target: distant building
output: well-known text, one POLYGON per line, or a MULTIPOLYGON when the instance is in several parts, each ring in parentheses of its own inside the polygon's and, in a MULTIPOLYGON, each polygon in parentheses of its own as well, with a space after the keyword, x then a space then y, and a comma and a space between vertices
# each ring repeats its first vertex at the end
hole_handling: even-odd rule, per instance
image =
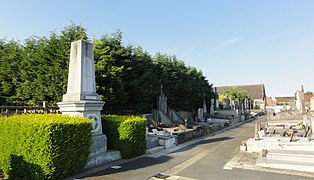
POLYGON ((310 100, 313 96, 313 94, 304 94, 305 111, 306 110, 307 111, 311 110, 310 105, 310 100))
POLYGON ((253 102, 253 108, 266 110, 265 109, 266 107, 266 93, 264 84, 257 84, 253 85, 246 85, 228 86, 222 86, 216 87, 217 89, 217 93, 219 94, 223 94, 228 90, 233 88, 234 89, 240 91, 245 91, 251 98, 253 102))
POLYGON ((279 105, 290 105, 290 102, 296 98, 294 96, 290 96, 288 97, 275 97, 276 104, 279 105))
POLYGON ((266 97, 266 102, 267 106, 273 106, 271 107, 276 106, 276 101, 272 100, 272 98, 270 97, 266 97))
POLYGON ((271 110, 275 112, 276 113, 283 111, 290 110, 291 108, 291 104, 292 102, 295 103, 295 97, 291 96, 292 97, 288 96, 290 97, 275 97, 273 101, 270 97, 267 97, 267 104, 266 109, 267 111, 271 110))

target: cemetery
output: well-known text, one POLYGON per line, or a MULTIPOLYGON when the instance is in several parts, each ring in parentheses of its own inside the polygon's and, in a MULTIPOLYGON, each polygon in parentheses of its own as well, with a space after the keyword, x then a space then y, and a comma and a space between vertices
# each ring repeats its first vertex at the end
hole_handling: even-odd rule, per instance
POLYGON ((180 144, 199 138, 253 119, 257 116, 264 115, 267 108, 267 120, 256 124, 254 137, 243 141, 240 145, 240 150, 246 153, 260 154, 255 164, 261 167, 285 169, 313 172, 314 146, 313 118, 314 110, 314 101, 313 97, 305 104, 303 87, 296 94, 296 100, 291 101, 289 108, 281 108, 279 113, 277 109, 266 107, 264 85, 254 85, 229 87, 216 87, 213 92, 203 92, 202 100, 198 104, 198 108, 191 111, 171 107, 173 103, 169 105, 169 100, 173 98, 166 95, 165 90, 169 89, 166 85, 160 84, 155 108, 151 108, 151 113, 124 116, 118 115, 108 115, 103 113, 105 102, 101 100, 101 96, 96 91, 96 77, 93 44, 84 40, 79 40, 71 43, 70 57, 66 90, 61 102, 56 103, 57 106, 51 106, 44 100, 42 106, 0 106, 1 115, 0 119, 1 141, 7 144, 0 147, 0 177, 20 178, 25 176, 35 179, 49 178, 56 179, 67 177, 75 174, 85 169, 89 169, 122 159, 128 159, 172 148, 180 144), (37 140, 21 143, 25 134, 29 134, 35 138, 41 136, 45 137, 37 140), (37 133, 39 126, 50 131, 37 133), (71 165, 78 156, 80 160, 75 167, 71 165), (250 93, 250 87, 253 92, 260 91, 259 96, 250 93), (17 124, 21 124, 21 128, 11 129, 17 124), (35 134, 30 134, 27 130, 33 130, 35 134), (19 146, 11 146, 16 143, 22 144, 19 146), (209 100, 205 93, 211 94, 209 100), (65 148, 69 151, 58 151, 65 148), (31 147, 39 147, 33 151, 31 147), (50 147, 54 147, 54 151, 50 151, 50 147), (44 154, 40 156, 31 153, 44 154), (57 140, 51 141, 44 138, 57 140), (61 162, 65 162, 62 167, 61 162))
POLYGON ((247 153, 260 154, 255 165, 262 167, 283 169, 309 172, 313 172, 314 166, 313 162, 314 152, 314 130, 313 132, 314 121, 313 114, 314 106, 310 107, 310 111, 305 111, 304 100, 304 92, 303 87, 295 93, 297 94, 295 104, 291 104, 291 109, 276 113, 272 110, 267 111, 267 118, 265 122, 256 123, 254 137, 251 138, 245 141, 241 144, 242 148, 241 149, 247 153))
POLYGON ((219 106, 218 94, 212 101, 210 105, 209 111, 208 113, 205 98, 203 102, 203 108, 198 108, 197 115, 193 120, 192 114, 187 112, 177 112, 169 108, 167 104, 167 97, 163 91, 163 87, 161 86, 160 94, 158 98, 157 109, 153 110, 153 113, 146 116, 149 120, 146 151, 149 153, 158 151, 158 150, 170 148, 177 145, 200 137, 222 129, 255 118, 250 114, 251 108, 249 97, 244 92, 231 90, 234 99, 231 98, 231 92, 228 96, 227 92, 224 98, 222 107, 219 106), (243 99, 235 99, 238 95, 235 93, 243 94, 243 99))
MULTIPOLYGON (((249 106, 247 99, 239 101, 226 98, 224 103, 224 107, 220 111, 218 95, 207 104, 204 92, 202 106, 193 113, 186 111, 177 111, 168 106, 168 98, 165 94, 163 85, 160 86, 160 92, 157 102, 157 109, 153 109, 151 114, 144 114, 143 117, 134 116, 109 116, 100 114, 105 103, 100 100, 100 96, 96 91, 96 83, 94 61, 93 44, 83 40, 79 40, 71 43, 70 59, 69 64, 67 87, 66 92, 62 97, 62 101, 57 103, 57 107, 52 107, 48 106, 48 102, 44 101, 42 107, 12 106, 1 106, 1 123, 9 124, 6 126, 1 126, 1 131, 6 133, 1 134, 1 142, 11 143, 6 139, 11 136, 15 136, 14 131, 7 129, 12 124, 20 122, 24 124, 23 119, 38 119, 38 122, 47 127, 53 126, 53 123, 60 123, 60 127, 74 128, 75 133, 83 133, 83 131, 78 129, 71 123, 76 121, 92 128, 87 130, 82 137, 78 135, 76 139, 72 140, 75 137, 60 131, 65 128, 56 129, 55 133, 64 135, 57 141, 46 145, 49 147, 57 147, 59 143, 64 146, 71 146, 68 152, 57 152, 51 156, 60 157, 59 159, 43 160, 43 164, 55 163, 55 165, 47 167, 37 163, 36 156, 29 156, 28 151, 22 151, 15 156, 11 156, 14 151, 21 151, 13 146, 6 146, 10 149, 1 149, 0 157, 1 159, 0 167, 5 176, 17 178, 25 176, 27 172, 32 179, 38 179, 47 178, 56 179, 72 175, 82 170, 91 168, 124 158, 132 158, 146 153, 150 153, 161 150, 170 148, 182 143, 189 141, 233 125, 251 118, 247 109, 249 106), (72 169, 68 169, 62 166, 56 167, 58 161, 64 161, 61 157, 68 158, 66 161, 70 163, 75 161, 75 157, 81 156, 81 162, 72 169), (69 120, 69 125, 63 120, 59 121, 60 113, 65 117, 74 119, 69 120), (25 168, 15 169, 14 158, 16 159, 18 166, 25 163, 25 168), (62 144, 62 141, 66 141, 66 137, 71 144, 62 144), (43 172, 39 173, 36 171, 44 167, 43 172), (85 152, 80 148, 85 143, 85 152), (30 114, 28 115, 18 115, 20 114, 30 114), (68 153, 73 153, 71 157, 68 153), (32 169, 29 173, 27 169, 32 169), (47 113, 52 114, 56 115, 47 115, 47 113), (61 169, 65 171, 60 173, 61 169), (81 150, 76 151, 72 149, 81 150)), ((19 148, 28 148, 38 145, 30 143, 19 146, 19 148)), ((23 136, 27 132, 21 130, 19 136, 23 136)), ((26 121, 25 127, 32 126, 27 124, 29 120, 26 121)), ((39 148, 38 150, 50 151, 39 148)), ((33 120, 36 125, 37 120, 33 120)), ((51 135, 44 135, 48 137, 51 135)))
POLYGON ((262 179, 282 179, 286 180, 303 179, 314 179, 314 84, 312 80, 313 53, 314 41, 312 20, 314 16, 313 9, 314 1, 227 1, 153 1, 98 1, 94 2, 80 1, 2 1, 0 8, 2 13, 0 40, 0 180, 47 180, 87 180, 102 179, 153 180, 262 179))

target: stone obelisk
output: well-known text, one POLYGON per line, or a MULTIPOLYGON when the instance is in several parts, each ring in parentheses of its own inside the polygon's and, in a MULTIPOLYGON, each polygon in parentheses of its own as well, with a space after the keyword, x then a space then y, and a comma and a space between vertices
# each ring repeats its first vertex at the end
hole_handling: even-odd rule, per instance
POLYGON ((92 127, 93 141, 91 149, 91 153, 86 168, 94 167, 105 163, 109 161, 121 158, 120 152, 117 155, 107 152, 107 140, 106 136, 102 132, 102 127, 100 111, 101 111, 104 104, 104 102, 100 101, 100 97, 96 92, 95 76, 94 65, 93 44, 82 40, 79 40, 71 43, 71 48, 69 68, 67 89, 67 93, 63 97, 63 101, 56 104, 60 107, 62 114, 73 116, 81 116, 91 120, 92 122, 92 127))

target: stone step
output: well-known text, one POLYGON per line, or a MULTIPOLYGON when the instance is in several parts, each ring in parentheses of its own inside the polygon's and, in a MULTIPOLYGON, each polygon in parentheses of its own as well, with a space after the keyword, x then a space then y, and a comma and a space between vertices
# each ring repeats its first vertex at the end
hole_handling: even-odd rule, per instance
POLYGON ((294 150, 299 150, 303 151, 314 150, 314 142, 310 142, 309 143, 308 138, 304 138, 298 137, 296 141, 294 142, 290 142, 290 138, 288 137, 265 137, 267 138, 263 138, 260 140, 254 140, 254 138, 250 138, 247 142, 247 151, 249 152, 253 152, 260 153, 262 149, 268 149, 266 150, 275 149, 294 150))
POLYGON ((280 169, 284 169, 298 171, 309 172, 314 173, 314 162, 300 162, 284 160, 276 160, 266 159, 266 157, 262 157, 260 156, 257 161, 256 163, 258 166, 272 168, 280 169))
POLYGON ((275 149, 271 149, 267 154, 267 160, 272 160, 287 161, 291 162, 310 163, 314 163, 314 148, 313 151, 309 151, 291 150, 275 149))
POLYGON ((153 154, 160 151, 165 150, 165 146, 159 146, 149 149, 146 150, 146 154, 153 154))

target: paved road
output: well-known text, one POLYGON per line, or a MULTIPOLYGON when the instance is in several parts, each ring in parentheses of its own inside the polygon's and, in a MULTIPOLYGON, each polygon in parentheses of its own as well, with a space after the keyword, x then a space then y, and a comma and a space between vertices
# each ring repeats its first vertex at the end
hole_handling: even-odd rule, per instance
POLYGON ((133 180, 140 180, 155 179, 154 176, 160 173, 171 176, 181 179, 198 179, 203 180, 220 179, 259 179, 263 180, 268 179, 285 180, 308 179, 312 179, 312 178, 300 176, 283 174, 271 172, 250 170, 233 168, 232 170, 223 169, 224 165, 238 153, 241 141, 253 136, 254 130, 254 124, 258 121, 262 121, 264 117, 251 122, 243 124, 235 128, 227 130, 223 132, 210 137, 204 138, 196 143, 168 153, 164 152, 154 154, 149 156, 145 156, 131 161, 120 164, 117 164, 122 168, 116 169, 108 168, 96 173, 88 175, 80 179, 100 179, 133 180))

